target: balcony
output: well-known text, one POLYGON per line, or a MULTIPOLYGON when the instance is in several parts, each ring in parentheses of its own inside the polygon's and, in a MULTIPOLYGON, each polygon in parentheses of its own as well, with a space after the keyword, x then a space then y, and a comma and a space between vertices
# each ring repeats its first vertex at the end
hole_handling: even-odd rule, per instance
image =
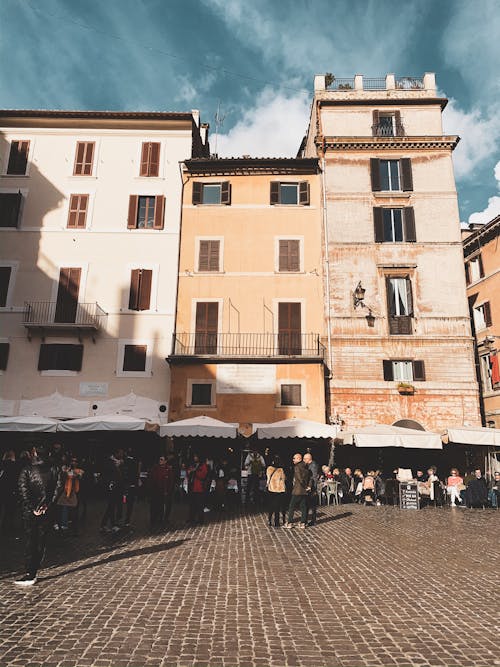
POLYGON ((325 360, 325 348, 321 342, 319 334, 282 333, 278 334, 268 333, 179 333, 173 336, 173 357, 182 357, 241 358, 254 359, 263 358, 270 359, 311 358, 317 360, 325 360))
POLYGON ((30 331, 34 329, 47 330, 74 330, 80 332, 86 330, 93 332, 99 331, 104 325, 108 314, 96 303, 65 303, 58 301, 40 301, 38 302, 25 302, 22 324, 30 331))
POLYGON ((384 122, 380 122, 372 125, 372 136, 377 137, 401 137, 405 136, 405 132, 403 124, 400 122, 395 121, 390 123, 384 122))

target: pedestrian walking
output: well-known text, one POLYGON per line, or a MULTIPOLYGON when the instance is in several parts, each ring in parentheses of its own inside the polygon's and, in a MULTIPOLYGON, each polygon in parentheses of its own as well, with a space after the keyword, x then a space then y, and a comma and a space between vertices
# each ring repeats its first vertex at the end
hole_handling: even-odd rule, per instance
POLYGON ((209 472, 207 464, 200 461, 199 457, 196 453, 193 457, 193 463, 188 470, 188 500, 189 508, 188 523, 198 524, 202 524, 204 519, 204 504, 206 489, 206 485, 209 472))
POLYGON ((101 521, 101 532, 117 532, 121 529, 118 525, 118 517, 119 505, 122 501, 123 497, 123 450, 118 449, 110 457, 106 463, 103 473, 104 485, 107 503, 106 509, 101 521))
POLYGON ((280 514, 284 512, 285 507, 284 504, 286 492, 285 480, 286 480, 285 472, 281 466, 280 458, 277 454, 272 460, 266 471, 268 498, 268 525, 273 526, 273 515, 274 517, 274 527, 280 527, 280 514))
POLYGON ((150 524, 152 530, 164 528, 168 521, 171 509, 174 484, 173 470, 171 465, 167 461, 166 456, 162 455, 158 457, 158 462, 152 467, 148 477, 149 492, 150 498, 150 524))
POLYGON ((319 476, 320 471, 318 463, 313 460, 312 454, 308 452, 304 455, 303 459, 304 463, 310 472, 311 473, 310 488, 306 498, 307 508, 307 521, 308 525, 313 526, 316 524, 317 518, 317 513, 318 495, 317 495, 319 476))
POLYGON ((34 585, 37 580, 37 574, 43 560, 45 553, 47 535, 50 525, 50 516, 55 503, 63 488, 62 475, 60 468, 48 461, 47 454, 43 447, 33 447, 31 461, 22 470, 19 477, 19 491, 22 507, 25 541, 25 574, 14 582, 17 585, 25 587, 34 585))
POLYGON ((310 490, 311 471, 307 467, 303 461, 301 453, 296 453, 293 457, 293 482, 292 493, 288 510, 288 518, 283 527, 289 529, 293 528, 293 519, 295 510, 299 509, 301 513, 301 519, 299 527, 305 530, 307 519, 307 495, 310 490))

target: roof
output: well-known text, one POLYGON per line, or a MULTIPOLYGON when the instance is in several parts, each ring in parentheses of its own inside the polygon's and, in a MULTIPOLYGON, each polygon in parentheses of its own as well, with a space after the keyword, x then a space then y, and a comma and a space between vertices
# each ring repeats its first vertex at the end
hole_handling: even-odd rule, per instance
POLYGON ((48 110, 44 109, 40 110, 20 109, 0 109, 0 118, 17 118, 21 117, 28 118, 67 118, 82 119, 86 118, 101 119, 124 119, 172 120, 191 120, 194 115, 190 112, 143 111, 118 111, 96 110, 48 110))
POLYGON ((500 235, 500 215, 498 215, 489 222, 473 232, 463 240, 464 254, 466 258, 471 254, 480 249, 484 245, 496 237, 500 235))
POLYGON ((265 157, 251 158, 232 157, 230 158, 197 158, 186 160, 185 165, 188 172, 192 174, 205 175, 221 175, 243 173, 289 174, 314 174, 319 173, 319 160, 315 158, 299 158, 265 157))

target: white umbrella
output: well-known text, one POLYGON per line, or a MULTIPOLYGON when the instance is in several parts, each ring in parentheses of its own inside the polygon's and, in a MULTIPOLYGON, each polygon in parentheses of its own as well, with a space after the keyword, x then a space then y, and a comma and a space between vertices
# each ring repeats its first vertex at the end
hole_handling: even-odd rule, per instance
POLYGON ((452 428, 448 428, 446 433, 448 441, 456 444, 475 445, 483 445, 495 447, 500 446, 500 429, 480 427, 464 427, 452 428))
POLYGON ((68 420, 58 424, 57 430, 65 432, 98 431, 141 431, 148 430, 146 426, 149 423, 144 419, 139 419, 135 417, 124 415, 102 415, 68 420))
POLYGON ((439 433, 382 424, 375 424, 375 425, 351 429, 347 431, 339 433, 338 437, 343 440, 344 444, 353 444, 359 447, 394 447, 428 449, 443 449, 442 441, 439 433))
POLYGON ((202 415, 198 417, 191 418, 168 423, 160 426, 160 436, 181 437, 207 437, 236 438, 238 435, 238 424, 234 423, 228 423, 202 415))
POLYGON ((257 435, 259 439, 298 438, 308 438, 312 439, 331 438, 335 438, 337 433, 337 427, 317 422, 294 418, 289 419, 267 424, 256 424, 257 435))
POLYGON ((31 432, 55 432, 58 423, 56 420, 36 415, 30 416, 6 417, 0 418, 0 431, 31 432))

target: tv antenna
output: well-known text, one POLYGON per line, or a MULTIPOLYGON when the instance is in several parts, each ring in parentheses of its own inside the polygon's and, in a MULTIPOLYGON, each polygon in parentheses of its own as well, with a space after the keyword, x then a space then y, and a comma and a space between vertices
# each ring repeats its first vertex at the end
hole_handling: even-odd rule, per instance
POLYGON ((214 117, 215 123, 215 145, 214 152, 216 156, 217 154, 218 134, 219 130, 222 126, 226 116, 226 114, 222 114, 220 108, 220 99, 217 106, 217 110, 214 117))

